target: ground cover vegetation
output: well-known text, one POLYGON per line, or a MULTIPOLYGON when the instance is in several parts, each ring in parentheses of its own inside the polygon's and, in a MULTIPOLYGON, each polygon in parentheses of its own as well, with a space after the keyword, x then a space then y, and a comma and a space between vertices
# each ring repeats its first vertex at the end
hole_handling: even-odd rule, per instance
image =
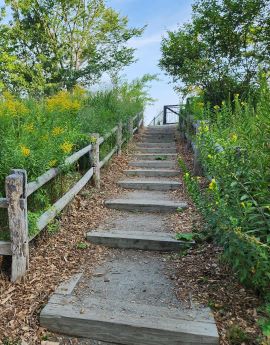
MULTIPOLYGON (((185 172, 185 184, 207 222, 207 230, 223 247, 223 257, 233 268, 242 283, 253 287, 269 303, 270 269, 270 211, 269 196, 270 174, 270 121, 269 104, 270 100, 269 75, 270 38, 269 1, 200 0, 194 3, 192 21, 163 38, 160 65, 176 81, 176 88, 189 97, 186 105, 181 112, 181 121, 189 125, 185 127, 199 150, 203 171, 209 182, 205 183, 205 179, 194 175, 187 170, 181 159, 180 164, 185 172), (193 124, 197 124, 197 131, 194 130, 193 124)), ((261 323, 264 334, 269 337, 269 306, 265 310, 266 317, 261 323)))

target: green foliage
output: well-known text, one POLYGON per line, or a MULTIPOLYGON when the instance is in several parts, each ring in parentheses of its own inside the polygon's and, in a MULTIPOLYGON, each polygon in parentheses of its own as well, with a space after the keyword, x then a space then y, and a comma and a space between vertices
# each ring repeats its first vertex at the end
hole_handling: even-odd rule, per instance
POLYGON ((174 31, 169 31, 162 42, 162 57, 159 64, 168 74, 172 76, 174 81, 184 83, 184 87, 179 87, 185 94, 193 92, 202 94, 205 101, 209 101, 213 104, 220 104, 224 99, 228 100, 233 94, 237 93, 245 97, 256 90, 256 81, 259 69, 269 70, 269 34, 270 30, 269 19, 269 3, 265 0, 243 0, 239 1, 231 0, 197 0, 193 6, 193 15, 191 23, 186 24, 174 31))
POLYGON ((167 160, 167 157, 165 156, 159 156, 154 159, 156 160, 163 161, 167 160))
POLYGON ((230 344, 233 345, 240 345, 244 343, 246 343, 250 341, 250 338, 246 332, 241 328, 237 325, 233 325, 228 329, 227 334, 227 336, 230 344))
MULTIPOLYGON (((1 159, 0 164, 0 197, 4 197, 5 178, 13 168, 27 169, 28 181, 31 182, 51 168, 60 169, 57 177, 29 197, 28 201, 29 235, 35 235, 38 231, 36 224, 37 220, 42 213, 47 210, 81 178, 81 173, 90 167, 89 157, 83 157, 74 165, 64 165, 65 159, 73 153, 93 141, 89 134, 95 132, 102 135, 108 132, 121 121, 125 126, 129 117, 133 117, 144 110, 145 105, 149 100, 147 93, 147 82, 151 80, 152 76, 146 76, 131 83, 124 82, 111 90, 94 93, 87 93, 77 85, 72 92, 62 91, 53 96, 42 99, 38 102, 30 98, 19 99, 6 91, 0 98, 0 135, 2 139, 0 150, 1 159)), ((100 146, 100 159, 104 158, 116 144, 116 135, 112 135, 100 146)), ((0 210, 1 214, 0 229, 0 239, 9 239, 6 210, 0 210)), ((48 231, 56 232, 58 225, 49 225, 48 231)), ((127 135, 127 125, 123 129, 124 138, 127 135)))
POLYGON ((88 243, 83 242, 79 242, 79 244, 78 242, 76 246, 77 248, 78 249, 84 250, 88 248, 88 243))
POLYGON ((270 304, 268 304, 259 312, 263 312, 264 316, 263 318, 259 319, 259 324, 263 334, 265 336, 269 339, 270 337, 270 304))
POLYGON ((176 239, 181 241, 185 241, 189 242, 194 241, 194 237, 197 235, 193 233, 177 233, 175 237, 176 237, 176 239))
POLYGON ((134 61, 134 49, 129 47, 127 43, 133 37, 142 35, 143 29, 129 28, 127 17, 123 17, 111 8, 107 7, 104 0, 75 0, 69 1, 53 0, 35 1, 23 0, 19 1, 13 0, 5 0, 6 4, 9 8, 8 12, 11 19, 7 26, 3 21, 0 27, 1 37, 0 51, 4 50, 0 60, 0 79, 4 87, 12 92, 27 93, 35 96, 53 93, 64 88, 70 90, 78 83, 85 85, 92 84, 98 80, 105 71, 113 75, 122 68, 134 61))

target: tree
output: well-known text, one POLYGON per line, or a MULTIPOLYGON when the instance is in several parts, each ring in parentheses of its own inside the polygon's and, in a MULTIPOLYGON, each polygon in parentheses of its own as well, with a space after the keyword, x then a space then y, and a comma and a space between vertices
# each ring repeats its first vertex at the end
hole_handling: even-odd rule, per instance
POLYGON ((269 30, 270 25, 269 14, 269 0, 198 0, 193 6, 192 22, 173 32, 168 32, 168 36, 163 39, 161 49, 163 54, 159 65, 177 82, 181 82, 185 85, 180 89, 187 93, 192 87, 196 86, 204 90, 205 99, 216 104, 236 93, 246 96, 256 87, 256 81, 259 70, 267 70, 269 66, 270 41, 269 30))
MULTIPOLYGON (((9 26, 2 24, 2 29, 8 30, 6 45, 11 52, 11 56, 19 63, 16 71, 22 82, 18 83, 12 82, 11 73, 6 73, 10 79, 4 83, 8 88, 14 91, 24 91, 32 93, 43 93, 48 94, 63 88, 72 89, 77 82, 86 85, 96 82, 104 72, 112 72, 118 70, 134 61, 134 49, 128 47, 127 43, 132 37, 141 35, 144 29, 128 28, 128 18, 121 16, 111 8, 106 7, 103 0, 6 0, 6 5, 10 7, 12 16, 9 26)), ((0 74, 4 73, 0 64, 0 74)))

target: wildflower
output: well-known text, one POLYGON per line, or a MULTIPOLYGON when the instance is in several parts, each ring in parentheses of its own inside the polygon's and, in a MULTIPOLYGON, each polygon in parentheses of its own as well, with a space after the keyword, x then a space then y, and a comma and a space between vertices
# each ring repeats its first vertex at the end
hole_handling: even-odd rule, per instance
POLYGON ((213 190, 217 190, 217 184, 215 179, 213 178, 210 183, 208 188, 210 188, 208 189, 215 191, 213 190))
POLYGON ((245 208, 246 207, 245 202, 242 202, 240 203, 241 207, 245 208))
POLYGON ((51 168, 56 166, 57 164, 57 159, 52 159, 54 160, 50 160, 48 164, 49 167, 51 168))
POLYGON ((60 146, 61 150, 65 153, 67 154, 71 152, 73 147, 73 144, 66 141, 67 142, 65 142, 61 145, 60 146))
POLYGON ((21 154, 22 152, 23 156, 28 157, 29 156, 31 152, 29 148, 23 145, 21 145, 21 154))
POLYGON ((32 123, 25 125, 24 128, 27 132, 33 132, 34 130, 34 124, 32 123))
POLYGON ((210 154, 209 153, 207 157, 210 159, 212 159, 214 157, 210 154))
POLYGON ((185 178, 189 178, 190 176, 190 175, 187 171, 184 176, 185 178))
POLYGON ((236 142, 238 138, 237 134, 236 133, 232 133, 230 136, 230 138, 232 142, 236 142))
POLYGON ((220 109, 219 105, 215 105, 214 108, 214 110, 218 111, 220 109))
POLYGON ((237 99, 239 98, 239 94, 235 94, 234 96, 236 100, 237 99))
POLYGON ((226 104, 226 102, 224 101, 222 101, 222 105, 225 106, 226 104))
POLYGON ((52 131, 52 135, 55 136, 57 136, 63 133, 64 131, 64 129, 60 127, 54 127, 52 131))
POLYGON ((203 102, 199 102, 198 105, 199 108, 203 108, 204 107, 204 103, 203 102))
POLYGON ((242 106, 245 106, 247 103, 243 101, 241 103, 242 106))
POLYGON ((59 111, 63 112, 68 111, 74 112, 72 111, 77 111, 81 108, 81 104, 78 100, 74 100, 71 95, 71 94, 66 91, 60 91, 60 92, 53 96, 47 99, 47 107, 49 111, 59 111))

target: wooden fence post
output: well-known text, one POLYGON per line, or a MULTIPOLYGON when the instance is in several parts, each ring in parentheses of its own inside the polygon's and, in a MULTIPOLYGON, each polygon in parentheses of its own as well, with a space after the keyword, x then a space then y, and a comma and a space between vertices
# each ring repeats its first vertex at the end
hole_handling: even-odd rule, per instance
POLYGON ((140 115, 140 120, 142 120, 141 123, 140 127, 143 128, 144 126, 144 115, 143 110, 140 115))
POLYGON ((118 125, 117 134, 117 142, 118 152, 117 150, 118 155, 121 155, 122 151, 121 147, 122 149, 122 121, 120 121, 118 125))
POLYGON ((27 207, 27 174, 25 170, 12 170, 12 174, 6 177, 6 197, 8 201, 8 214, 11 244, 12 260, 11 281, 14 282, 20 279, 26 272, 29 266, 29 249, 28 230, 27 207))
POLYGON ((128 121, 128 129, 129 137, 131 138, 133 135, 133 119, 131 116, 128 121))
POLYGON ((91 158, 93 166, 94 171, 93 178, 93 182, 95 187, 99 189, 100 189, 100 168, 99 155, 99 139, 100 137, 98 133, 93 133, 92 135, 91 133, 91 138, 93 138, 92 147, 92 156, 91 158))

